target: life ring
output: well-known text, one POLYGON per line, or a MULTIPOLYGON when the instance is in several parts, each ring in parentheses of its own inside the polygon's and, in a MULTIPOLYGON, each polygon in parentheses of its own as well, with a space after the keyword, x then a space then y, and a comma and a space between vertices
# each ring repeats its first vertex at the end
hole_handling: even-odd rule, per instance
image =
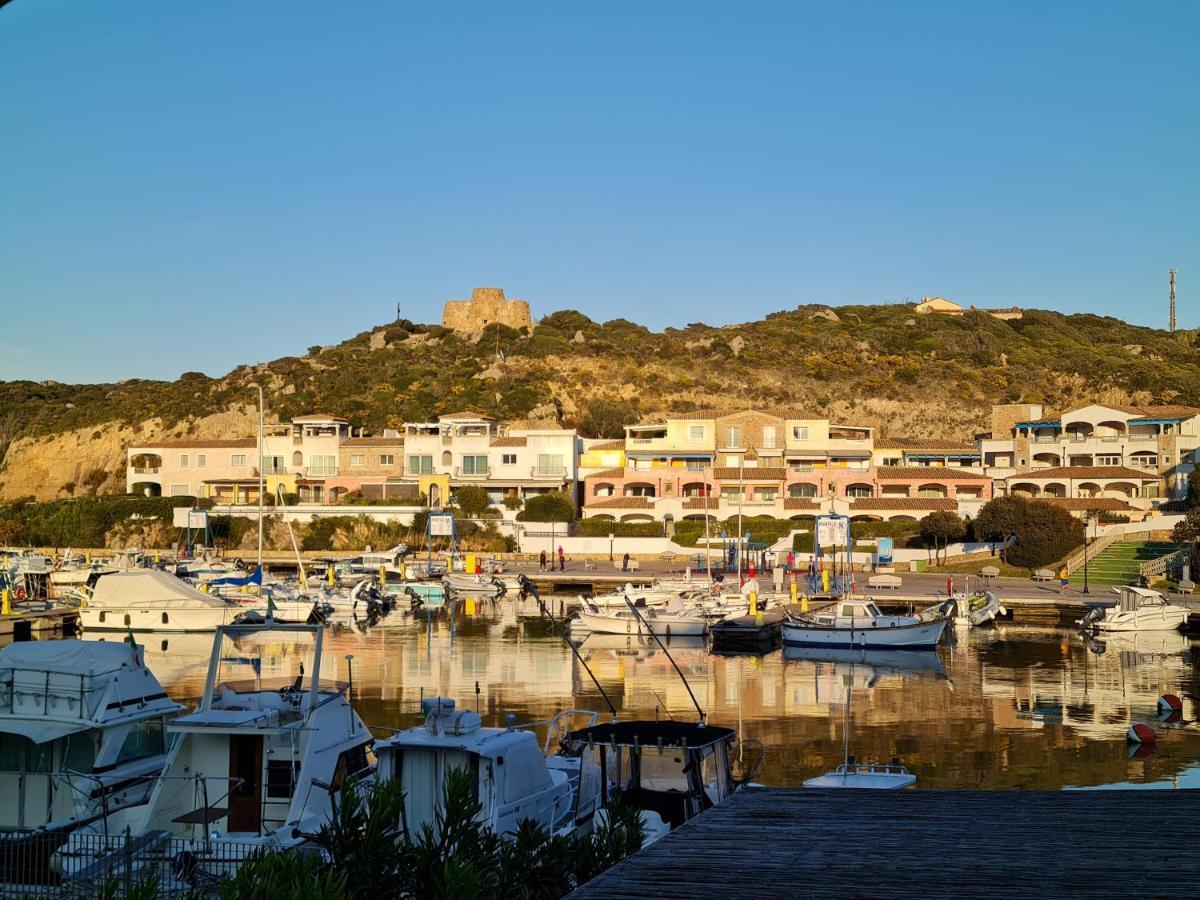
POLYGON ((15 598, 19 603, 25 600, 27 595, 25 587, 21 586, 16 589, 14 593, 15 598))

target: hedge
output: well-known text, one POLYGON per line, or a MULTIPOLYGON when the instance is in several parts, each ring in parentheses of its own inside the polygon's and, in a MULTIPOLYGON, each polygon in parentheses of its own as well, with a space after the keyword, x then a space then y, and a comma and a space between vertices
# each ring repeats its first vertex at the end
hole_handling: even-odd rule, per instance
POLYGON ((583 536, 600 537, 607 537, 611 534, 618 537, 661 537, 665 535, 664 525, 660 522, 616 522, 599 519, 584 519, 579 524, 579 534, 583 536))

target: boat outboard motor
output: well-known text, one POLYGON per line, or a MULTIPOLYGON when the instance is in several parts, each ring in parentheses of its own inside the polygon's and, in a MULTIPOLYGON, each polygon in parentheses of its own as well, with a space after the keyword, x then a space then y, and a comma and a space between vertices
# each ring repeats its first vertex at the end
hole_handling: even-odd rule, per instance
POLYGON ((1080 621, 1081 630, 1090 630, 1104 617, 1104 608, 1097 606, 1092 606, 1080 621))
POLYGON ((496 586, 498 590, 498 592, 494 599, 498 600, 507 594, 507 588, 503 581, 493 576, 491 580, 492 584, 496 586))
POLYGON ((521 590, 520 595, 521 599, 525 599, 529 596, 540 597, 539 593, 534 584, 524 573, 517 575, 521 590))
POLYGON ((410 598, 410 611, 416 612, 424 606, 424 600, 413 588, 405 586, 404 590, 405 594, 410 598))

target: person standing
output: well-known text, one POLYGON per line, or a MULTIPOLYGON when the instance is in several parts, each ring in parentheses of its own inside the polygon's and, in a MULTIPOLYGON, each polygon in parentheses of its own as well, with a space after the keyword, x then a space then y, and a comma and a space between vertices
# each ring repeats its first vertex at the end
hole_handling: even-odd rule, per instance
POLYGON ((629 570, 630 554, 626 551, 623 556, 622 563, 622 572, 628 572, 629 570))
POLYGON ((564 550, 561 544, 558 548, 558 553, 559 571, 565 571, 565 561, 564 550))
POLYGON ((946 582, 946 590, 948 597, 953 595, 954 582, 953 575, 948 575, 946 582))
POLYGON ((547 560, 547 555, 544 549, 540 552, 539 563, 539 571, 543 572, 546 570, 547 560))
POLYGON ((789 574, 795 569, 795 555, 794 551, 789 551, 786 557, 785 566, 786 572, 789 574))

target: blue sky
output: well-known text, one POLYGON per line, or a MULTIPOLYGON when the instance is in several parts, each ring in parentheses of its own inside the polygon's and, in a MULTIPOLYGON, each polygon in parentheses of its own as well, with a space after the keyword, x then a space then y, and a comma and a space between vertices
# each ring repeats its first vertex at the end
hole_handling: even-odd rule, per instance
POLYGON ((88 381, 222 372, 346 337, 393 317, 397 301, 410 319, 436 322, 442 302, 489 284, 531 301, 535 315, 572 307, 600 320, 624 316, 655 328, 698 321, 724 325, 804 303, 890 302, 937 293, 980 306, 1018 305, 1110 314, 1145 324, 1166 325, 1166 269, 1179 268, 1181 325, 1197 325, 1200 293, 1200 3, 1176 3, 632 3, 167 2, 160 0, 16 0, 0 11, 0 304, 3 326, 0 377, 88 381))

